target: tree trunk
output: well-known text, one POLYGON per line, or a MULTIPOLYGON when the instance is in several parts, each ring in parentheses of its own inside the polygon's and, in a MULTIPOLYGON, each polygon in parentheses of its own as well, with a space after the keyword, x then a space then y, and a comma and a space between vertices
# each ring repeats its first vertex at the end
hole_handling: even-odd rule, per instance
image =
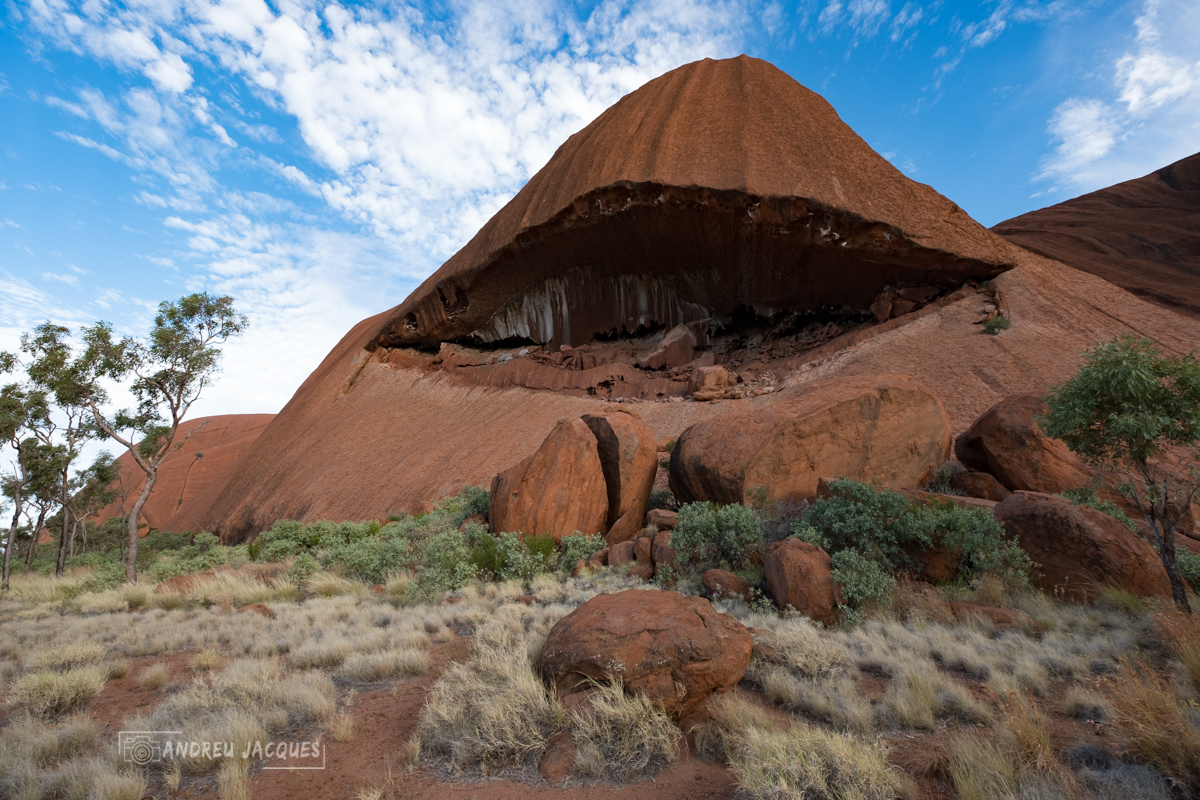
POLYGON ((39 536, 47 511, 45 508, 40 508, 36 525, 33 527, 31 539, 26 558, 26 569, 30 570, 37 553, 39 536))
POLYGON ((14 492, 14 499, 15 509, 6 544, 3 561, 3 579, 1 589, 8 591, 11 571, 11 560, 15 547, 15 541, 21 513, 21 497, 19 486, 14 492))
POLYGON ((66 473, 64 473, 61 503, 62 526, 60 535, 55 574, 61 577, 64 571, 69 534, 70 508, 69 488, 66 473))
POLYGON ((138 498, 130 511, 127 527, 128 549, 126 567, 127 582, 136 583, 137 579, 136 564, 138 541, 138 519, 142 508, 148 499, 155 483, 157 474, 157 465, 154 465, 147 473, 146 483, 138 498))

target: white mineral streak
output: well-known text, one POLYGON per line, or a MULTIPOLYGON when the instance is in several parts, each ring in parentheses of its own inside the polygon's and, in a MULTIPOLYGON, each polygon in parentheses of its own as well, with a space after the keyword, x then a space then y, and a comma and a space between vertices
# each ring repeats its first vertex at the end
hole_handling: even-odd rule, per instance
POLYGON ((616 276, 596 276, 586 269, 572 269, 565 273, 548 277, 506 302, 485 325, 472 333, 472 338, 479 342, 492 342, 518 337, 545 344, 550 342, 577 345, 590 341, 597 333, 655 323, 663 325, 668 329, 680 323, 712 317, 711 311, 704 306, 685 300, 674 287, 678 278, 644 273, 616 276), (581 317, 599 321, 598 329, 572 327, 572 319, 581 317), (598 314, 596 309, 607 309, 607 314, 598 314))

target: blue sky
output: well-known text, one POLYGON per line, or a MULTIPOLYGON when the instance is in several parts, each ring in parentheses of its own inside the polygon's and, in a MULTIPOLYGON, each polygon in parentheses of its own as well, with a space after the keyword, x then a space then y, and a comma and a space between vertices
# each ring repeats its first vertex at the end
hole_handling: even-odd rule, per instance
POLYGON ((20 332, 47 318, 73 326, 103 318, 129 334, 144 331, 158 302, 200 289, 233 294, 253 319, 249 336, 228 348, 224 375, 195 413, 277 412, 337 340, 359 319, 397 304, 517 191, 564 139, 621 96, 676 65, 744 52, 769 60, 826 98, 860 135, 907 174, 951 197, 985 225, 1150 171, 1200 150, 1200 5, 1193 0, 1125 3, 919 2, 828 0, 813 2, 472 2, 345 4, 283 0, 10 0, 0 17, 0 346, 13 349, 20 332))

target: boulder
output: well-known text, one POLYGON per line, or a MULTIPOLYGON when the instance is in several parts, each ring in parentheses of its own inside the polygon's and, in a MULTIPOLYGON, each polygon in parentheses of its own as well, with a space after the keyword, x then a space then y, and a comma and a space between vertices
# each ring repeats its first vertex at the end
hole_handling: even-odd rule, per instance
POLYGON ((952 475, 949 482, 951 487, 967 496, 999 502, 1009 496, 1012 492, 1004 486, 990 473, 970 470, 965 471, 952 475))
POLYGON ((630 576, 639 578, 645 581, 650 581, 654 576, 654 567, 644 564, 636 564, 627 571, 630 576))
POLYGON ((750 585, 745 581, 732 573, 721 569, 710 569, 703 574, 701 582, 705 591, 711 598, 717 599, 736 595, 746 599, 749 595, 750 585))
POLYGON ((1015 537, 1022 548, 1039 567, 1036 583, 1044 591, 1074 599, 1094 598, 1105 585, 1113 585, 1143 596, 1171 598, 1170 584, 1157 553, 1149 544, 1116 520, 1096 510, 1083 506, 1075 506, 1070 500, 1043 493, 1018 491, 995 506, 994 515, 1009 535, 1015 537))
POLYGON ((675 561, 675 554, 670 545, 672 535, 670 531, 664 531, 659 533, 654 537, 652 545, 652 560, 656 568, 673 566, 675 561))
POLYGON ((546 438, 535 454, 496 476, 492 481, 490 516, 493 531, 551 535, 557 541, 577 531, 584 534, 604 534, 608 531, 609 498, 596 438, 583 419, 561 420, 546 438))
POLYGON ((790 607, 816 621, 829 625, 836 621, 839 595, 831 573, 832 565, 830 556, 821 548, 794 538, 788 538, 771 545, 766 554, 764 568, 767 585, 778 608, 784 610, 790 607))
POLYGON ((609 546, 608 552, 608 565, 614 567, 623 566, 630 563, 634 560, 634 551, 635 547, 632 539, 609 546))
POLYGON ((1027 394, 1011 396, 1002 400, 977 419, 955 442, 955 456, 969 469, 990 474, 1007 490, 1055 493, 1088 486, 1093 477, 1092 471, 1059 440, 1045 436, 1035 424, 1034 417, 1045 412, 1048 408, 1038 395, 1027 394))
POLYGON ((717 612, 706 599, 657 590, 632 590, 593 597, 556 623, 550 632, 538 660, 539 675, 562 697, 588 688, 590 681, 622 680, 626 693, 643 693, 659 704, 676 720, 700 708, 712 694, 729 691, 738 683, 749 663, 753 643, 750 633, 730 615, 717 612))
POLYGON ((648 526, 654 526, 660 531, 669 530, 673 530, 677 523, 677 512, 664 509, 651 509, 646 514, 645 521, 648 526))
POLYGON ((539 774, 549 783, 555 784, 559 783, 571 774, 578 747, 573 735, 568 730, 551 736, 539 760, 538 767, 539 774))
POLYGON ((671 454, 669 478, 671 490, 680 502, 711 501, 728 504, 745 502, 751 498, 773 501, 816 498, 819 477, 828 475, 875 481, 889 487, 916 487, 947 457, 950 447, 950 423, 941 403, 930 391, 909 377, 898 375, 843 377, 806 387, 803 393, 766 407, 732 412, 698 423, 683 432, 671 454))
POLYGON ((652 490, 658 467, 657 452, 653 433, 637 415, 631 411, 620 409, 585 415, 582 419, 596 439, 608 497, 608 542, 612 544, 634 538, 641 527, 646 504, 652 490))
POLYGON ((707 389, 714 389, 727 387, 734 382, 732 377, 723 366, 705 366, 694 370, 689 379, 689 388, 692 392, 696 392, 707 389))
POLYGON ((608 565, 609 548, 605 548, 594 553, 587 559, 586 566, 589 568, 594 569, 608 565))
POLYGON ((633 541, 634 547, 634 558, 640 565, 652 565, 652 553, 653 539, 649 537, 640 537, 633 541))
POLYGON ((684 366, 693 360, 694 352, 701 344, 693 325, 679 324, 670 330, 664 337, 641 361, 641 366, 650 369, 671 369, 684 366))

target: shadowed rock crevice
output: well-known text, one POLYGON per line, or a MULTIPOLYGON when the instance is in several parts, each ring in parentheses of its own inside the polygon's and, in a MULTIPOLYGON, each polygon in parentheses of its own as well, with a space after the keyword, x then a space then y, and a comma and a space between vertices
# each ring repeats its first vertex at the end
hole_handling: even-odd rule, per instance
POLYGON ((739 192, 665 186, 623 184, 588 193, 546 224, 524 231, 481 267, 448 275, 427 291, 416 293, 383 327, 375 345, 436 348, 446 340, 472 345, 527 342, 551 346, 586 344, 598 337, 616 337, 708 318, 729 318, 741 306, 765 317, 829 306, 869 310, 886 288, 917 290, 926 298, 954 289, 970 278, 990 278, 1005 269, 993 261, 967 258, 913 241, 901 228, 796 198, 762 197, 739 192))

